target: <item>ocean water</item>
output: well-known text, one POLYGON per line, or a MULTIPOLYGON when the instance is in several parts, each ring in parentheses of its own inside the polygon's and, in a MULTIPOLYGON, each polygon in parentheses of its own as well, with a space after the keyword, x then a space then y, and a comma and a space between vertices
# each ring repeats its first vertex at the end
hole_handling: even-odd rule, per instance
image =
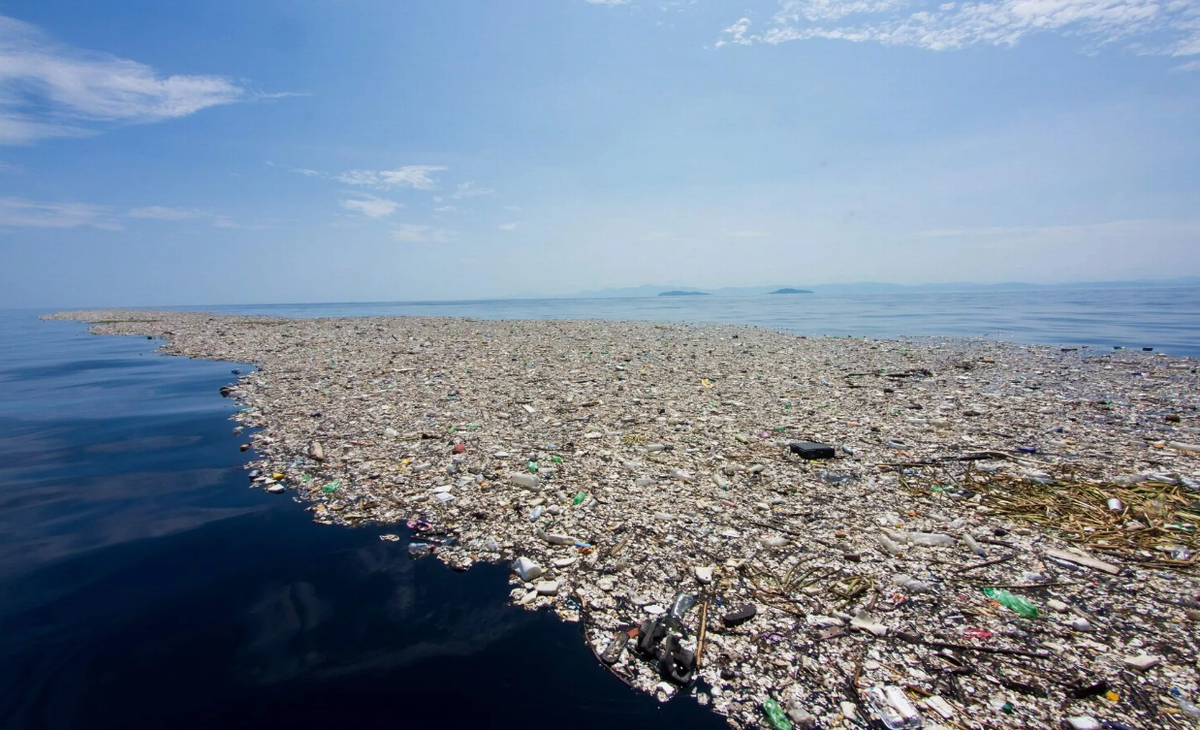
MULTIPOLYGON (((147 338, 92 337, 80 323, 38 321, 34 311, 0 312, 0 690, 0 728, 312 728, 441 727, 720 728, 724 722, 689 700, 661 704, 631 691, 596 664, 576 625, 507 606, 506 568, 481 565, 459 575, 431 559, 410 561, 404 545, 377 539, 388 528, 313 526, 300 503, 247 488, 243 454, 227 420, 234 406, 217 393, 239 364, 162 357, 147 338)), ((799 333, 887 337, 905 335, 981 336, 1064 345, 1151 347, 1177 355, 1200 355, 1200 288, 880 295, 853 297, 794 296, 255 306, 212 310, 295 316, 429 314, 484 318, 579 317, 755 324, 799 333)))
POLYGON ((1156 287, 1152 288, 1044 289, 1025 291, 917 292, 849 295, 791 295, 512 300, 478 301, 270 305, 204 308, 210 311, 301 317, 386 315, 427 315, 501 319, 589 318, 720 323, 755 325, 797 334, 891 338, 913 336, 948 336, 987 337, 1018 342, 1089 347, 1108 350, 1114 346, 1147 347, 1177 355, 1200 356, 1200 287, 1156 287))

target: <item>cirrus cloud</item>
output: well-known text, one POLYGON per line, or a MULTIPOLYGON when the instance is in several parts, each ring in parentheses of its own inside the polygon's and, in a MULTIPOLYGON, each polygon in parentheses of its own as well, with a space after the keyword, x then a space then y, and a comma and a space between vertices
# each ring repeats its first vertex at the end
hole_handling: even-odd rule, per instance
POLYGON ((1182 56, 1200 54, 1200 0, 980 0, 940 2, 925 0, 780 0, 770 22, 756 33, 751 17, 743 17, 724 29, 716 46, 770 44, 817 39, 829 39, 914 47, 937 51, 954 50, 977 45, 1014 46, 1030 35, 1051 33, 1082 38, 1090 48, 1122 42, 1137 53, 1182 56))
POLYGON ((66 228, 89 227, 111 231, 123 230, 121 226, 107 206, 84 203, 68 202, 38 202, 20 198, 9 197, 0 199, 0 228, 66 228))
POLYGON ((482 187, 478 186, 476 182, 472 181, 460 183, 451 197, 455 199, 460 199, 478 197, 491 195, 495 193, 495 189, 482 187))
POLYGON ((392 230, 391 235, 394 241, 412 243, 448 243, 454 232, 449 230, 422 224, 403 224, 392 230))
POLYGON ((239 82, 217 75, 161 75, 145 64, 108 54, 78 49, 53 41, 34 25, 0 15, 0 144, 23 144, 51 137, 83 136, 95 133, 103 124, 157 122, 187 116, 207 108, 265 96, 252 93, 239 82))
POLYGON ((406 165, 392 170, 352 170, 336 175, 334 179, 345 184, 385 189, 396 187, 406 187, 419 190, 436 190, 437 182, 431 177, 432 173, 448 170, 445 166, 425 165, 406 165))

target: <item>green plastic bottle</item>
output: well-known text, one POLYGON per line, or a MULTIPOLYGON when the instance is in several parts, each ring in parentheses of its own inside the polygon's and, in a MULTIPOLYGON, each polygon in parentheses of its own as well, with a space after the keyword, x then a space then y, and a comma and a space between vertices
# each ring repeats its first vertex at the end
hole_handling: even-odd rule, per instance
POLYGON ((574 506, 580 505, 584 500, 586 496, 585 492, 581 491, 573 498, 572 502, 574 506))
POLYGON ((537 473, 539 469, 537 462, 531 460, 527 463, 527 467, 530 472, 537 473))
POLYGON ((1001 589, 985 587, 981 590, 987 597, 998 602, 1022 616, 1028 618, 1036 618, 1039 614, 1038 609, 1033 604, 1022 598, 1001 589))
POLYGON ((767 699, 763 704, 763 710, 769 725, 776 730, 792 730, 792 724, 780 707, 773 699, 767 699))

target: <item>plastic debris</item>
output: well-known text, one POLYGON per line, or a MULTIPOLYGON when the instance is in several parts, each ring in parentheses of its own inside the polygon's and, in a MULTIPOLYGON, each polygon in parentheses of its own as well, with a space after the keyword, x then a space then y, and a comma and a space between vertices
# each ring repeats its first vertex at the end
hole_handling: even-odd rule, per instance
POLYGON ((1026 618, 1036 618, 1039 614, 1038 609, 1030 602, 1005 590, 997 588, 985 587, 981 590, 986 596, 1026 618))
POLYGON ((768 698, 763 704, 762 708, 768 725, 775 730, 792 730, 792 724, 788 718, 775 700, 768 698))
MULTIPOLYGON (((649 616, 663 632, 646 652, 620 651, 603 665, 631 687, 662 697, 695 694, 738 729, 764 725, 766 698, 805 712, 821 727, 870 722, 876 710, 861 691, 848 702, 847 679, 883 689, 887 708, 887 686, 917 701, 927 726, 1058 727, 1067 713, 1101 712, 1108 730, 1156 725, 1152 705, 1176 686, 1191 694, 1200 683, 1193 661, 1197 646, 1200 461, 1186 447, 1200 442, 1200 379, 1195 361, 1132 350, 1097 352, 984 340, 803 338, 758 328, 588 321, 530 322, 378 317, 307 320, 145 312, 66 315, 96 321, 95 332, 160 336, 164 353, 256 363, 223 390, 240 408, 232 417, 250 445, 248 471, 255 487, 282 485, 323 525, 410 524, 413 557, 430 554, 460 570, 479 560, 513 563, 512 602, 586 624, 581 632, 599 654, 649 616), (1036 626, 991 603, 980 587, 1029 593, 1055 614, 1036 626), (697 596, 698 604, 667 627, 674 596, 697 596), (827 449, 821 461, 808 460, 790 448, 802 438, 827 449), (1121 660, 1152 651, 1160 662, 1142 672, 1121 660), (680 679, 701 678, 706 692, 681 692, 680 679), (1072 705, 1079 691, 1095 707, 1072 705), (1082 674, 1085 686, 1063 683, 1082 674)), ((1172 694, 1164 713, 1186 714, 1185 697, 1172 694)))
POLYGON ((795 442, 788 445, 790 451, 805 460, 833 459, 836 455, 834 447, 823 444, 811 442, 795 442))

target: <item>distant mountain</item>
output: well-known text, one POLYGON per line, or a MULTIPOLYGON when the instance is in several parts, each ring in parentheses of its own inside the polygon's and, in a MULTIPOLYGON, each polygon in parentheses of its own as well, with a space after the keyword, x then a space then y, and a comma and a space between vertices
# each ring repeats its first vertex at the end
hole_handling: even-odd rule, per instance
POLYGON ((769 294, 813 294, 813 291, 809 290, 790 288, 782 288, 769 292, 769 294))
POLYGON ((906 285, 878 282, 861 282, 817 285, 812 283, 803 287, 769 286, 726 287, 699 289, 682 282, 588 291, 554 297, 575 299, 598 298, 632 298, 705 294, 720 296, 758 296, 787 290, 822 295, 887 294, 894 293, 1039 290, 1048 289, 1096 289, 1150 287, 1158 288, 1200 286, 1200 277, 1184 277, 1167 280, 1142 280, 1045 284, 1014 282, 987 284, 963 282, 906 285))
POLYGON ((676 297, 699 296, 710 296, 710 293, 699 291, 692 291, 674 290, 659 293, 658 296, 665 297, 676 297))

